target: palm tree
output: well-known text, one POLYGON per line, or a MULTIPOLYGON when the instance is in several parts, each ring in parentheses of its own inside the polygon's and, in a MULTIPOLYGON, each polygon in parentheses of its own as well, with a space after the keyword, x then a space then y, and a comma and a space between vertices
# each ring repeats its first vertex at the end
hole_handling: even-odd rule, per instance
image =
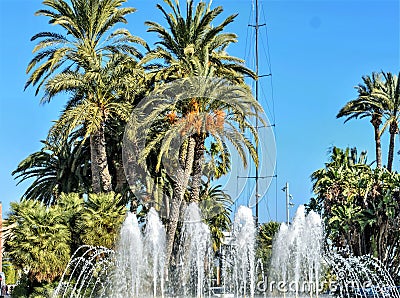
POLYGON ((158 155, 157 160, 156 171, 160 170, 163 158, 169 159, 169 163, 176 165, 169 174, 175 178, 174 190, 169 219, 167 255, 172 254, 172 245, 179 216, 179 211, 191 175, 192 181, 191 201, 198 202, 200 193, 197 183, 201 183, 201 179, 196 181, 196 175, 201 178, 204 160, 204 151, 197 151, 199 144, 204 147, 205 142, 208 137, 221 148, 225 148, 228 142, 233 144, 243 161, 245 166, 247 165, 246 150, 250 152, 251 157, 257 165, 258 160, 255 146, 251 140, 258 142, 257 133, 250 120, 262 115, 262 108, 254 99, 248 90, 228 83, 223 79, 187 78, 159 88, 156 96, 150 96, 147 101, 135 109, 129 129, 131 133, 132 143, 142 143, 147 145, 138 154, 137 158, 146 166, 145 162, 150 153, 156 150, 158 155), (171 99, 170 94, 177 91, 183 94, 174 94, 177 99, 171 99), (145 138, 135 142, 135 138, 145 138), (246 137, 245 133, 250 134, 251 138, 246 137), (192 103, 195 96, 197 103, 192 103), (157 133, 150 132, 155 128, 157 133), (166 125, 159 125, 161 121, 166 125), (149 139, 149 135, 154 137, 149 139))
POLYGON ((87 245, 102 246, 110 248, 114 248, 119 230, 125 217, 126 212, 125 207, 120 204, 121 197, 111 192, 106 194, 89 194, 87 201, 85 201, 84 208, 80 216, 77 220, 77 225, 80 232, 80 236, 82 243, 87 245))
POLYGON ((50 139, 45 141, 41 141, 44 145, 41 151, 31 154, 18 165, 17 169, 12 172, 16 179, 19 179, 18 184, 22 182, 34 178, 33 182, 24 193, 23 198, 29 200, 37 200, 42 202, 46 205, 54 204, 58 199, 62 192, 68 193, 70 192, 87 193, 90 187, 90 162, 88 157, 90 150, 87 142, 80 142, 75 136, 71 136, 68 140, 62 139, 50 139))
MULTIPOLYGON (((47 0, 43 2, 48 8, 36 11, 36 15, 42 15, 50 18, 49 23, 58 25, 64 30, 64 34, 49 32, 41 32, 32 37, 32 41, 40 40, 33 51, 35 55, 29 64, 27 70, 30 76, 26 83, 25 88, 30 85, 37 86, 36 95, 45 84, 47 90, 41 102, 49 102, 53 96, 62 91, 79 91, 79 96, 82 100, 81 105, 75 111, 75 117, 79 111, 85 111, 86 116, 88 112, 100 115, 100 119, 84 124, 90 128, 86 131, 90 134, 91 148, 92 182, 94 192, 111 191, 111 181, 104 147, 104 119, 106 115, 104 110, 94 108, 89 103, 95 101, 101 101, 95 88, 99 83, 98 78, 101 67, 117 53, 124 53, 140 58, 141 55, 133 44, 141 44, 146 46, 144 41, 130 34, 128 30, 120 28, 110 34, 110 30, 120 23, 127 23, 126 16, 134 12, 135 8, 127 7, 121 7, 126 0, 71 0, 70 4, 64 0, 47 0), (84 77, 85 87, 81 84, 84 77)), ((64 126, 66 118, 70 121, 73 117, 70 113, 59 122, 64 126)), ((76 123, 83 124, 81 119, 74 119, 76 123)))
MULTIPOLYGON (((144 41, 137 37, 133 36, 125 29, 117 29, 110 34, 110 30, 120 23, 127 23, 126 16, 136 11, 131 7, 121 7, 127 0, 71 0, 71 4, 64 0, 47 0, 43 3, 48 7, 37 11, 35 15, 42 15, 50 18, 49 23, 61 26, 65 34, 50 32, 41 32, 32 37, 32 41, 40 40, 32 52, 36 54, 27 67, 27 73, 32 72, 24 88, 37 85, 36 95, 50 76, 61 68, 63 72, 73 70, 84 72, 98 68, 103 61, 109 55, 116 52, 129 53, 140 57, 140 53, 131 43, 139 43, 145 45, 144 41)), ((48 102, 49 98, 44 97, 41 102, 48 102)))
MULTIPOLYGON (((221 32, 235 19, 236 15, 231 15, 218 25, 213 27, 212 23, 223 11, 222 7, 210 8, 212 6, 200 1, 195 8, 192 0, 186 1, 186 17, 182 16, 179 1, 163 0, 173 12, 169 13, 160 5, 156 5, 164 16, 169 26, 169 30, 155 22, 145 22, 149 27, 148 31, 157 33, 160 39, 157 48, 147 54, 141 63, 156 62, 146 66, 154 68, 153 74, 156 85, 182 78, 197 76, 223 78, 230 82, 244 86, 244 75, 248 75, 254 78, 256 74, 243 65, 243 60, 229 55, 225 51, 229 44, 236 42, 238 37, 234 34, 221 32)), ((206 132, 202 131, 194 135, 186 134, 187 138, 181 151, 180 162, 183 169, 178 169, 175 181, 174 194, 171 204, 168 228, 167 247, 167 263, 171 254, 179 215, 179 209, 191 176, 192 185, 191 197, 193 201, 198 201, 202 182, 201 181, 204 159, 206 132)), ((200 105, 197 94, 178 105, 176 110, 170 110, 167 116, 174 122, 174 114, 180 114, 180 124, 176 125, 169 134, 174 135, 173 131, 185 122, 189 126, 195 122, 202 123, 199 113, 203 113, 202 108, 206 108, 207 104, 200 105)), ((159 156, 163 156, 172 138, 167 140, 159 156)), ((222 113, 221 106, 215 106, 216 113, 222 113)), ((210 112, 210 105, 206 113, 210 112)))
POLYGON ((389 171, 392 171, 393 162, 395 146, 395 137, 399 132, 400 105, 400 83, 398 77, 389 72, 382 72, 385 82, 381 84, 381 88, 376 89, 373 93, 373 96, 377 98, 381 102, 380 105, 384 107, 383 114, 386 119, 383 129, 389 126, 390 139, 389 146, 388 159, 388 163, 387 167, 389 171))
POLYGON ((28 272, 28 276, 31 282, 51 282, 61 276, 70 258, 70 231, 65 223, 63 213, 58 206, 46 207, 42 202, 26 200, 19 203, 11 202, 11 212, 6 224, 10 230, 9 237, 6 242, 7 250, 16 267, 28 272))
POLYGON ((193 0, 186 1, 186 18, 183 17, 180 9, 179 0, 172 1, 168 0, 163 0, 173 12, 169 14, 159 3, 157 7, 163 14, 169 26, 169 30, 155 22, 148 21, 144 23, 149 26, 148 31, 157 33, 160 39, 156 48, 148 53, 142 62, 144 64, 155 59, 157 63, 149 65, 154 67, 154 74, 157 81, 170 81, 175 79, 193 76, 208 76, 211 70, 214 69, 214 76, 221 77, 236 83, 243 84, 243 73, 254 78, 256 74, 243 65, 244 61, 236 57, 230 55, 224 50, 232 43, 238 42, 236 34, 230 33, 222 33, 226 26, 235 20, 236 14, 230 16, 217 26, 213 26, 212 23, 224 10, 221 6, 211 9, 211 3, 207 6, 205 2, 199 2, 195 8, 193 6, 193 0), (160 58, 164 63, 159 65, 160 58))
POLYGON ((92 176, 92 188, 95 193, 112 191, 112 182, 108 164, 106 148, 105 129, 108 122, 112 119, 117 119, 121 121, 126 121, 129 117, 132 107, 132 102, 135 95, 130 92, 140 92, 139 87, 145 74, 137 68, 136 63, 130 56, 118 54, 114 54, 105 65, 101 65, 99 69, 89 71, 83 74, 76 72, 64 72, 56 75, 46 82, 46 95, 50 98, 64 91, 73 91, 73 97, 70 101, 60 117, 51 130, 50 135, 67 135, 77 128, 81 128, 84 130, 85 138, 89 136, 90 140, 90 148, 92 176))
POLYGON ((66 194, 62 192, 57 201, 57 204, 60 208, 63 214, 64 221, 68 228, 71 234, 70 249, 71 252, 74 252, 83 244, 80 238, 81 231, 78 225, 79 220, 82 215, 84 208, 84 200, 82 196, 76 193, 70 193, 66 194))
POLYGON ((348 102, 339 112, 336 117, 338 118, 347 117, 345 121, 346 122, 353 119, 369 117, 374 129, 375 145, 377 167, 382 168, 382 159, 381 138, 382 132, 380 129, 380 125, 382 124, 383 108, 378 99, 372 94, 379 89, 382 83, 382 77, 380 73, 373 72, 371 76, 367 75, 362 77, 363 83, 355 87, 358 93, 358 97, 355 99, 348 102))

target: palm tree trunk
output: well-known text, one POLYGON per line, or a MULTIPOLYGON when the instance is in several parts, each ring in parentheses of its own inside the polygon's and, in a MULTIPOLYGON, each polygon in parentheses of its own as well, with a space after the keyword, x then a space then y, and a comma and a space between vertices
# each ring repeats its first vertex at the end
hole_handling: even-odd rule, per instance
POLYGON ((176 175, 176 180, 174 185, 173 196, 171 203, 169 221, 167 229, 166 259, 167 268, 169 266, 173 249, 176 231, 179 219, 180 211, 180 207, 184 198, 184 195, 188 185, 191 172, 193 166, 195 143, 195 141, 191 136, 188 141, 188 144, 184 162, 183 167, 178 168, 176 175))
POLYGON ((195 139, 196 139, 196 142, 194 154, 193 168, 192 183, 192 188, 190 198, 191 202, 199 202, 202 180, 204 160, 205 144, 204 146, 205 136, 203 135, 197 135, 195 139))
POLYGON ((398 131, 397 123, 393 122, 390 125, 390 130, 389 128, 390 134, 389 152, 388 155, 388 163, 387 168, 390 173, 392 170, 394 156, 395 142, 395 136, 397 135, 398 131))
POLYGON ((126 179, 124 170, 121 159, 118 161, 114 160, 114 165, 116 173, 115 191, 119 193, 121 193, 123 189, 124 183, 125 185, 126 179))
POLYGON ((107 159, 105 137, 103 124, 97 131, 90 135, 91 157, 92 183, 93 192, 95 193, 108 192, 112 191, 111 174, 110 176, 107 159))
POLYGON ((380 126, 382 122, 382 121, 380 116, 376 116, 374 115, 371 121, 372 124, 374 128, 375 146, 376 152, 376 156, 377 168, 381 168, 382 166, 382 152, 381 145, 380 130, 380 126))

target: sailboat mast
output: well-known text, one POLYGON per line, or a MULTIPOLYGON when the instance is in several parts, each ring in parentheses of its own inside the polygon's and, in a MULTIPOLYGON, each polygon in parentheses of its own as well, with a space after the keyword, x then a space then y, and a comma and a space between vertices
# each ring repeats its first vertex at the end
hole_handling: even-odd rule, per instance
MULTIPOLYGON (((259 89, 258 91, 259 85, 258 87, 259 81, 259 62, 258 43, 259 35, 258 37, 259 31, 259 5, 258 0, 256 0, 255 5, 255 54, 256 70, 255 93, 255 97, 256 101, 258 101, 259 89)), ((256 195, 255 202, 255 208, 256 226, 258 226, 259 220, 259 184, 258 186, 259 180, 259 165, 256 165, 255 172, 255 197, 256 195)), ((259 151, 258 141, 256 144, 256 153, 258 157, 259 151)), ((258 117, 256 117, 256 131, 258 131, 258 117)))

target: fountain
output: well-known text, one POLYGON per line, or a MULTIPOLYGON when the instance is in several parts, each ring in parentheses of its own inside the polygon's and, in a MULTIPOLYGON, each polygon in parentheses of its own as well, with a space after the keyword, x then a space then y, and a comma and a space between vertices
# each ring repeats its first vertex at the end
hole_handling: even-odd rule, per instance
MULTIPOLYGON (((145 267, 142 262, 143 256, 143 240, 136 216, 132 213, 128 213, 127 217, 122 226, 120 233, 120 237, 115 257, 115 267, 113 276, 111 277, 112 283, 112 291, 116 298, 133 297, 138 297, 141 290, 141 277, 143 270, 145 267)), ((152 211, 148 212, 151 216, 152 211)))
MULTIPOLYGON (((209 228, 202 220, 201 212, 197 204, 193 203, 187 206, 182 225, 179 248, 176 259, 177 263, 174 270, 170 274, 168 282, 169 286, 165 286, 165 230, 156 211, 152 208, 147 215, 145 228, 140 226, 134 213, 128 213, 122 226, 116 251, 101 247, 82 246, 74 255, 71 260, 53 297, 110 297, 114 298, 141 297, 201 297, 210 296, 211 278, 214 261, 209 228)), ((228 271, 230 275, 225 274, 226 280, 230 280, 235 287, 235 292, 239 295, 254 297, 254 251, 255 229, 251 209, 244 207, 240 207, 236 216, 233 229, 234 239, 233 248, 229 256, 232 262, 232 266, 228 271)))
POLYGON ((108 279, 104 278, 110 273, 113 266, 112 260, 114 255, 114 251, 103 247, 80 246, 74 254, 66 268, 60 282, 53 295, 53 297, 102 297, 105 295, 97 296, 97 293, 104 293, 109 285, 108 279))
POLYGON ((193 296, 198 297, 204 295, 206 286, 210 284, 206 274, 210 272, 208 265, 212 263, 210 232, 208 226, 202 222, 201 212, 197 204, 191 203, 186 209, 182 230, 182 235, 178 255, 178 269, 175 275, 178 279, 175 285, 175 289, 180 287, 183 297, 193 296))
POLYGON ((323 225, 320 216, 312 211, 306 217, 304 206, 300 206, 297 211, 292 224, 289 226, 282 224, 274 242, 270 272, 269 287, 269 292, 295 296, 304 295, 319 297, 320 293, 328 291, 338 297, 400 297, 393 280, 379 261, 371 256, 354 257, 344 250, 331 249, 327 250, 323 248, 323 225))
POLYGON ((165 246, 166 240, 165 231, 164 227, 161 222, 156 211, 152 208, 149 213, 147 217, 147 222, 144 235, 144 249, 147 253, 145 255, 143 264, 146 264, 145 269, 147 269, 146 276, 150 278, 144 278, 151 282, 149 286, 153 289, 152 293, 154 298, 158 295, 162 296, 164 292, 164 284, 165 262, 165 246))
MULTIPOLYGON (((292 225, 288 226, 284 223, 281 226, 274 243, 273 248, 271 266, 272 278, 278 283, 286 284, 297 297, 299 293, 305 291, 298 287, 305 285, 312 287, 319 284, 323 234, 323 226, 320 217, 312 211, 306 218, 304 210, 304 206, 300 206, 297 211, 292 225)), ((311 294, 316 292, 316 288, 311 288, 309 292, 311 294)))
POLYGON ((306 216, 304 207, 300 206, 291 225, 282 224, 274 242, 269 276, 261 281, 264 285, 260 287, 260 281, 256 284, 257 268, 264 270, 261 263, 255 261, 255 237, 256 229, 251 209, 243 206, 239 207, 234 219, 232 231, 221 252, 222 256, 222 287, 213 287, 212 275, 215 268, 214 257, 211 247, 210 230, 202 220, 200 209, 197 204, 192 203, 187 206, 182 224, 179 248, 176 257, 176 264, 166 280, 165 247, 165 230, 155 210, 151 209, 148 213, 145 225, 140 226, 134 213, 128 213, 121 229, 119 242, 116 251, 101 247, 82 246, 74 254, 53 296, 54 298, 65 297, 127 298, 137 297, 255 297, 257 289, 265 298, 267 294, 276 297, 318 297, 327 292, 336 297, 387 297, 400 298, 397 288, 387 271, 378 260, 370 256, 354 257, 343 250, 331 249, 327 253, 323 246, 324 234, 321 218, 315 213, 311 212, 306 216))
POLYGON ((255 268, 255 233, 256 231, 251 209, 244 206, 240 206, 234 220, 233 233, 232 254, 230 257, 233 264, 233 276, 236 296, 248 296, 253 297, 255 288, 254 284, 255 268))

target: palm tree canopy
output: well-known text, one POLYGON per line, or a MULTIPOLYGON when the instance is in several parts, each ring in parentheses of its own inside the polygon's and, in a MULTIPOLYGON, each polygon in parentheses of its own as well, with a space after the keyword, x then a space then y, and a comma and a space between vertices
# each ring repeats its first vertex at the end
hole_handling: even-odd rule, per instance
POLYGON ((82 242, 87 245, 102 246, 113 248, 116 243, 118 232, 125 218, 126 211, 125 207, 121 205, 121 196, 113 193, 109 193, 105 194, 89 194, 87 201, 85 201, 85 207, 77 221, 77 225, 80 231, 81 231, 80 236, 82 242))
POLYGON ((362 77, 363 83, 355 87, 358 93, 358 97, 355 99, 348 102, 339 112, 336 117, 339 118, 346 117, 345 123, 346 122, 352 119, 357 118, 371 117, 375 114, 382 116, 383 112, 383 108, 380 104, 378 99, 374 96, 374 92, 380 88, 382 83, 382 74, 380 73, 373 72, 371 76, 367 75, 362 77))
POLYGON ((133 146, 143 146, 136 158, 139 163, 145 166, 146 160, 152 151, 156 150, 158 154, 156 170, 159 170, 164 157, 171 161, 176 161, 182 144, 186 138, 194 134, 206 134, 221 148, 227 147, 224 143, 229 142, 233 144, 246 166, 247 162, 245 149, 249 150, 251 156, 257 165, 258 160, 254 144, 258 142, 257 133, 251 123, 252 117, 260 117, 263 111, 261 106, 257 103, 248 90, 231 84, 221 79, 197 78, 183 79, 160 87, 156 93, 150 96, 136 108, 126 129, 125 140, 126 150, 133 146), (246 137, 246 133, 250 134, 253 139, 246 137))
POLYGON ((10 235, 6 242, 7 250, 15 265, 21 269, 27 270, 29 278, 34 281, 41 282, 43 281, 50 282, 61 276, 70 258, 70 246, 71 232, 65 224, 65 219, 62 211, 59 206, 46 207, 43 203, 31 200, 26 200, 19 203, 12 202, 10 215, 7 221, 7 225, 10 229, 10 235))
POLYGON ((398 80, 399 76, 394 75, 389 72, 386 73, 382 72, 385 80, 384 82, 380 84, 380 88, 375 89, 372 95, 379 100, 379 104, 383 110, 383 115, 387 120, 384 125, 384 129, 389 126, 393 123, 398 129, 398 125, 400 116, 400 81, 398 80))
POLYGON ((155 68, 157 80, 170 80, 194 75, 201 76, 209 75, 218 76, 239 83, 243 83, 243 75, 255 76, 254 72, 247 68, 243 65, 244 61, 236 57, 230 55, 225 51, 229 44, 237 42, 237 36, 233 33, 224 33, 222 32, 228 24, 234 21, 236 14, 228 17, 217 26, 213 26, 212 23, 223 11, 221 6, 212 9, 210 4, 199 2, 195 8, 192 0, 186 1, 186 18, 182 16, 179 1, 164 0, 173 13, 168 13, 159 3, 157 7, 163 14, 169 26, 169 31, 158 23, 150 21, 144 23, 149 26, 148 32, 156 32, 161 40, 156 43, 157 47, 146 55, 142 62, 144 64, 154 60, 157 61, 149 65, 155 68), (164 66, 159 64, 160 60, 164 62, 164 66))
POLYGON ((57 74, 46 82, 46 90, 44 98, 50 99, 57 94, 66 91, 70 91, 73 95, 62 113, 60 118, 55 124, 50 132, 51 135, 67 135, 72 131, 78 127, 83 127, 85 131, 85 137, 89 136, 110 119, 116 119, 127 121, 131 112, 136 96, 143 91, 145 76, 143 69, 137 67, 136 61, 127 55, 119 54, 115 54, 110 57, 106 64, 95 70, 89 71, 83 74, 78 72, 66 72, 57 74))
MULTIPOLYGON (((133 44, 140 44, 147 47, 146 43, 141 39, 130 34, 128 30, 118 27, 113 33, 108 33, 120 23, 127 23, 126 16, 136 11, 131 7, 121 7, 127 0, 71 0, 71 4, 64 0, 43 0, 46 9, 37 10, 36 15, 48 16, 50 24, 59 25, 64 32, 41 32, 32 37, 32 41, 39 40, 33 51, 35 55, 27 67, 27 73, 31 73, 25 87, 38 85, 36 95, 42 86, 55 71, 60 70, 67 73, 82 70, 86 71, 99 68, 105 59, 112 53, 126 53, 141 58, 141 54, 133 44)), ((50 98, 44 98, 41 102, 47 102, 50 98)))
POLYGON ((19 179, 18 184, 24 181, 34 180, 24 193, 23 198, 29 200, 37 200, 42 202, 47 205, 53 204, 62 192, 73 192, 84 193, 88 191, 90 186, 90 178, 91 174, 90 170, 89 151, 88 142, 81 142, 73 136, 66 140, 62 139, 50 139, 45 141, 41 141, 44 145, 41 151, 33 153, 23 160, 12 173, 15 177, 15 179, 19 179))

